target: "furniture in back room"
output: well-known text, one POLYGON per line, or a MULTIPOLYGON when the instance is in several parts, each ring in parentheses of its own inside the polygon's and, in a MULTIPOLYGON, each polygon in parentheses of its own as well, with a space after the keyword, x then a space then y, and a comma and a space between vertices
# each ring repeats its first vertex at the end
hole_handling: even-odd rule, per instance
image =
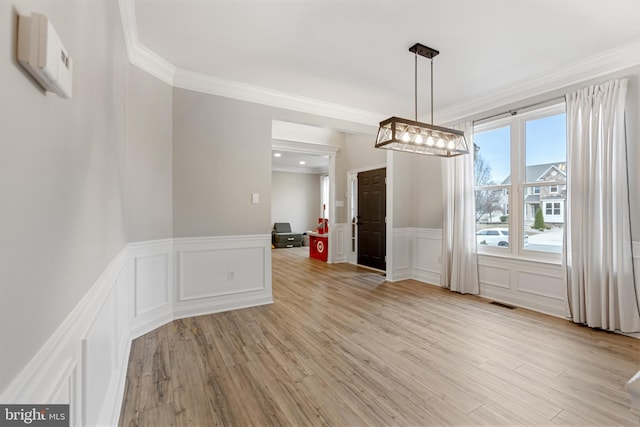
POLYGON ((295 233, 291 232, 290 223, 274 223, 274 227, 272 233, 272 245, 276 248, 282 248, 301 247, 303 239, 302 233, 295 233))
POLYGON ((309 256, 312 258, 327 262, 328 258, 328 234, 315 232, 307 232, 311 241, 309 245, 310 249, 309 256))

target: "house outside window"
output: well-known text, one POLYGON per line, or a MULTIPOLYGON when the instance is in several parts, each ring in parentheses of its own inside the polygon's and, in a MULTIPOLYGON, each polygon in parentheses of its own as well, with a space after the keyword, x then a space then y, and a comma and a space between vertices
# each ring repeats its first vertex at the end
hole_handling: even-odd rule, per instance
POLYGON ((528 257, 559 260, 563 250, 566 192, 566 117, 563 103, 479 124, 474 127, 474 152, 476 191, 476 235, 480 254, 498 252, 516 257, 524 254, 528 257), (507 239, 507 243, 494 248, 488 241, 484 245, 480 231, 496 229, 507 239))

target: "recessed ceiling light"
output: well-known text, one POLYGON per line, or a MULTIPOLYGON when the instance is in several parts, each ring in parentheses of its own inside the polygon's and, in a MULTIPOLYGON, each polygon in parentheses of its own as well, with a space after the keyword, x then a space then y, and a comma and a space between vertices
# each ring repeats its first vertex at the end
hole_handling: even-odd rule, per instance
POLYGON ((304 161, 300 161, 299 163, 300 165, 304 165, 307 163, 304 161))
POLYGON ((280 153, 276 153, 278 152, 274 153, 274 157, 277 157, 278 158, 282 156, 282 154, 280 153))

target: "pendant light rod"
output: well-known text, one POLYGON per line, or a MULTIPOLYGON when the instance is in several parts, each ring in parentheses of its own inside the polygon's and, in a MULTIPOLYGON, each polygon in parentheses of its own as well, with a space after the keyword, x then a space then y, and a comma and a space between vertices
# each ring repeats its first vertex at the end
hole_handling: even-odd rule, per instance
POLYGON ((439 51, 418 43, 417 43, 409 48, 410 52, 414 53, 415 61, 415 117, 416 122, 417 120, 417 55, 425 57, 429 59, 431 64, 431 73, 430 71, 431 79, 431 124, 433 125, 433 115, 434 110, 433 105, 433 58, 439 54, 439 51))
POLYGON ((417 58, 417 54, 414 53, 414 105, 415 121, 418 121, 417 106, 417 58))
POLYGON ((434 94, 433 85, 433 79, 434 81, 433 74, 433 60, 431 57, 430 61, 430 65, 431 69, 430 73, 431 79, 431 88, 430 86, 431 104, 430 108, 431 116, 431 123, 433 126, 434 120, 434 103, 433 98, 434 100, 433 92, 434 94))

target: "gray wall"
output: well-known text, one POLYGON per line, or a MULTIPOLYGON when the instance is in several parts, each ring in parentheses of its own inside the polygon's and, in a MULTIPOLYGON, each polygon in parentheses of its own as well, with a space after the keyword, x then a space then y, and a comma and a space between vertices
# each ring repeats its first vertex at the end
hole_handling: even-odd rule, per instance
POLYGON ((129 86, 127 110, 127 162, 126 191, 128 241, 141 241, 168 238, 172 236, 172 90, 173 88, 134 66, 129 66, 129 86))
POLYGON ((272 117, 270 109, 259 105, 175 88, 173 94, 173 228, 175 237, 212 236, 254 234, 269 234, 271 229, 271 125, 272 117), (260 200, 258 204, 251 204, 251 193, 259 193, 260 200))
POLYGON ((128 65, 117 2, 106 0, 15 1, 0 3, 0 73, 3 89, 0 98, 0 196, 2 207, 0 226, 0 290, 0 391, 4 390, 71 311, 126 242, 125 172, 125 108, 128 65), (73 98, 67 100, 43 92, 16 62, 17 13, 28 14, 32 12, 41 12, 49 17, 74 61, 73 98))
POLYGON ((393 228, 414 227, 440 229, 442 228, 443 201, 442 196, 442 169, 441 162, 449 160, 436 157, 398 152, 393 152, 393 186, 394 192, 393 207, 393 228))
POLYGON ((414 170, 416 193, 415 199, 417 200, 418 204, 415 216, 412 220, 415 227, 424 228, 441 229, 443 222, 442 170, 442 162, 450 161, 450 159, 419 155, 414 158, 414 170))
POLYGON ((321 200, 320 183, 321 175, 315 174, 289 173, 285 172, 272 172, 271 223, 278 222, 290 222, 293 232, 302 232, 311 230, 317 226, 321 210, 321 200))
POLYGON ((360 169, 372 166, 377 166, 382 164, 386 164, 387 150, 374 148, 375 138, 375 134, 346 134, 343 154, 346 160, 346 171, 360 169))

